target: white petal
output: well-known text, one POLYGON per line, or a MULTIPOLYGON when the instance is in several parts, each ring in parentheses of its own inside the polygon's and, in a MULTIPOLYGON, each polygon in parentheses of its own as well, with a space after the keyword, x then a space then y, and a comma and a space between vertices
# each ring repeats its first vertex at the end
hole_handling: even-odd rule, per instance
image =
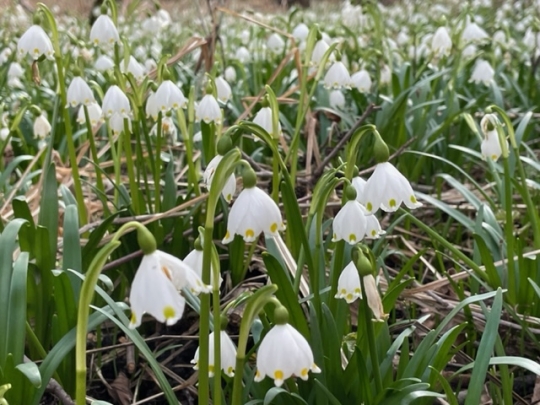
POLYGON ((364 237, 366 230, 366 220, 365 215, 361 206, 356 200, 351 200, 344 205, 335 217, 333 223, 333 228, 334 236, 333 241, 345 240, 350 244, 355 244, 361 241, 364 237))

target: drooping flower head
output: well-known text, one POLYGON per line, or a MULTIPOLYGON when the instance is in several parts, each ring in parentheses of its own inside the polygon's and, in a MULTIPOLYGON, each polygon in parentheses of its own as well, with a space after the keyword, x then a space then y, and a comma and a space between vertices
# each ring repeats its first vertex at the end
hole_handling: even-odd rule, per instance
POLYGON ((447 31, 446 27, 439 27, 436 31, 432 38, 431 47, 432 51, 436 57, 449 56, 452 46, 452 41, 447 31))
MULTIPOLYGON (((485 160, 491 160, 495 162, 499 159, 502 154, 502 147, 498 133, 497 128, 498 120, 495 114, 486 114, 481 121, 481 126, 484 137, 481 144, 481 148, 482 158, 485 160)), ((506 141, 506 149, 508 149, 508 141, 506 141)))
POLYGON ((110 47, 115 43, 118 43, 120 40, 117 28, 111 18, 105 14, 101 14, 96 20, 92 26, 90 33, 90 41, 95 45, 106 49, 110 47))
MULTIPOLYGON (((212 184, 215 172, 219 163, 223 158, 223 157, 232 147, 232 142, 228 136, 222 136, 218 142, 217 149, 217 153, 215 157, 210 161, 205 170, 203 174, 203 180, 209 191, 212 184)), ((234 172, 229 177, 223 188, 222 193, 223 196, 228 203, 230 203, 236 191, 236 178, 234 172)))
POLYGON ((128 117, 131 112, 131 108, 130 103, 128 98, 125 94, 117 85, 112 85, 107 91, 103 99, 102 108, 104 118, 110 118, 114 113, 118 113, 121 117, 128 117))
POLYGON ((18 53, 21 57, 28 54, 35 60, 39 59, 43 55, 49 59, 53 59, 54 55, 54 50, 50 39, 43 29, 38 25, 32 25, 20 38, 17 45, 18 53))
MULTIPOLYGON (((220 332, 220 351, 221 361, 220 359, 221 368, 226 375, 233 378, 236 362, 236 347, 227 333, 223 329, 220 332)), ((213 377, 215 372, 214 357, 215 357, 214 346, 214 331, 209 336, 208 342, 209 346, 209 362, 208 369, 209 377, 213 377)), ((195 371, 199 369, 199 348, 197 348, 193 359, 191 362, 194 366, 195 371)))
POLYGON ((257 356, 257 370, 255 376, 255 382, 261 381, 267 376, 273 379, 276 386, 281 386, 285 380, 293 376, 300 377, 303 381, 309 378, 309 371, 316 373, 322 372, 315 363, 313 353, 305 337, 297 331, 294 327, 287 323, 288 319, 287 310, 283 307, 277 307, 275 311, 275 320, 276 324, 263 338, 260 345, 257 356))
POLYGON ((366 224, 367 226, 365 211, 364 207, 356 200, 356 190, 351 186, 346 187, 346 196, 348 200, 336 215, 333 222, 333 237, 332 241, 337 241, 344 240, 350 244, 353 245, 361 241, 366 234, 366 224))
POLYGON ((254 242, 263 231, 268 236, 278 236, 278 232, 285 229, 280 210, 276 203, 262 190, 256 186, 256 176, 254 171, 250 168, 244 170, 243 176, 244 184, 244 188, 233 204, 229 213, 226 234, 222 243, 227 243, 231 242, 236 234, 241 235, 246 242, 254 242))
POLYGON ((67 93, 67 101, 68 105, 72 107, 76 107, 77 105, 82 104, 89 106, 95 102, 95 98, 92 91, 86 82, 83 78, 79 76, 75 76, 72 80, 68 88, 67 93))

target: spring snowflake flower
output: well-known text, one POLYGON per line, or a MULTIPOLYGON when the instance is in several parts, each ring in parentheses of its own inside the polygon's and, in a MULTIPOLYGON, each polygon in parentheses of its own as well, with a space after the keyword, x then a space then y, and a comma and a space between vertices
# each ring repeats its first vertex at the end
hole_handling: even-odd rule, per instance
POLYGON ((391 82, 392 78, 392 72, 390 68, 386 63, 382 68, 380 72, 380 84, 388 84, 391 82))
POLYGON ((211 293, 211 286, 204 284, 197 272, 183 261, 169 254, 160 251, 162 262, 170 267, 171 275, 171 279, 172 283, 177 290, 187 289, 194 295, 198 295, 201 293, 211 293))
POLYGON ((285 229, 282 219, 281 213, 276 203, 262 190, 254 185, 255 181, 251 184, 246 184, 246 180, 244 180, 245 189, 238 196, 229 213, 226 234, 222 243, 228 243, 232 241, 235 234, 241 235, 247 243, 256 241, 262 231, 268 236, 278 236, 278 232, 285 229))
MULTIPOLYGON (((499 137, 498 132, 495 126, 497 119, 493 114, 486 114, 481 121, 481 127, 484 134, 484 138, 481 144, 481 153, 484 160, 490 159, 495 162, 499 159, 502 154, 502 148, 499 137)), ((508 149, 508 143, 506 140, 507 144, 508 149)))
MULTIPOLYGON (((162 136, 165 136, 169 138, 174 142, 176 142, 178 133, 177 129, 172 118, 167 116, 164 116, 161 121, 161 132, 162 136)), ((150 136, 157 136, 158 123, 156 122, 150 131, 150 136)))
POLYGON ((482 59, 479 59, 476 63, 473 72, 469 81, 476 83, 482 83, 487 86, 493 81, 494 75, 494 71, 489 62, 482 59))
MULTIPOLYGON (((206 168, 203 174, 203 180, 209 191, 210 189, 216 169, 219 163, 223 159, 223 155, 217 154, 209 163, 206 168)), ((228 179, 222 191, 223 196, 228 203, 230 203, 236 191, 236 178, 233 172, 228 179)))
POLYGON ((461 38, 465 43, 472 42, 479 42, 484 40, 488 38, 488 36, 486 32, 474 22, 469 22, 463 32, 461 38))
POLYGON ((96 61, 94 64, 94 68, 98 71, 103 72, 114 68, 114 63, 112 59, 106 55, 101 55, 96 61))
POLYGON ((236 71, 233 66, 228 66, 225 70, 224 72, 225 80, 228 82, 232 83, 236 82, 237 76, 236 71))
POLYGON ((309 371, 316 373, 322 372, 314 362, 313 353, 306 339, 293 327, 289 323, 275 325, 264 337, 260 345, 257 356, 257 369, 255 377, 256 382, 262 381, 266 375, 274 379, 275 386, 280 387, 286 379, 292 376, 300 377, 303 380, 307 380, 309 371))
POLYGON ((130 294, 130 301, 132 314, 129 327, 134 328, 140 325, 144 313, 149 313, 160 322, 164 322, 168 325, 173 325, 180 319, 183 313, 185 304, 185 299, 179 294, 172 281, 173 277, 173 269, 181 260, 157 250, 152 253, 144 255, 133 281, 130 294))
MULTIPOLYGON (((196 246, 184 259, 183 262, 188 266, 195 271, 198 276, 202 279, 203 263, 203 251, 201 248, 196 246)), ((211 270, 211 278, 210 285, 213 285, 213 270, 211 270)), ((218 286, 221 286, 223 280, 220 274, 218 286)))
POLYGON ((145 71, 144 67, 131 55, 127 64, 123 60, 120 64, 120 69, 122 73, 127 73, 127 72, 131 73, 138 82, 142 81, 144 79, 145 71))
MULTIPOLYGON (((254 118, 252 122, 258 125, 271 135, 273 134, 273 130, 272 111, 270 107, 262 107, 257 113, 254 118)), ((282 130, 280 122, 278 120, 278 133, 281 137, 282 133, 282 130)))
POLYGON ((43 55, 49 59, 53 59, 54 55, 54 50, 50 39, 43 29, 38 25, 32 25, 20 38, 17 45, 18 53, 21 57, 27 54, 31 56, 35 61, 43 55))
POLYGON ((235 55, 236 59, 241 63, 246 63, 250 61, 251 57, 251 55, 249 51, 246 47, 242 46, 243 47, 238 48, 235 55))
POLYGON ((354 262, 352 260, 343 270, 340 275, 338 281, 337 292, 334 298, 343 299, 349 304, 353 302, 357 299, 362 297, 361 289, 360 278, 358 271, 354 262))
POLYGON ((449 56, 452 46, 452 41, 450 37, 446 28, 444 27, 439 27, 433 36, 431 44, 431 48, 434 54, 439 57, 444 56, 449 56))
POLYGON ((218 100, 224 103, 226 103, 230 99, 232 95, 232 91, 230 86, 228 82, 221 76, 218 76, 215 80, 215 84, 217 92, 217 96, 218 100))
MULTIPOLYGON (((320 64, 324 55, 329 48, 329 44, 324 40, 322 39, 318 41, 317 41, 313 50, 311 57, 311 65, 317 68, 320 64)), ((329 62, 334 60, 334 56, 332 55, 331 54, 328 60, 329 62)))
POLYGON ((309 30, 308 26, 304 23, 300 23, 293 29, 292 33, 293 37, 299 42, 304 41, 306 40, 309 34, 309 30))
POLYGON ((366 70, 362 69, 351 76, 351 78, 353 85, 359 92, 364 93, 369 93, 372 85, 372 81, 370 75, 366 70))
POLYGON ((222 115, 221 110, 217 101, 215 97, 211 94, 206 94, 199 103, 196 109, 195 116, 196 114, 196 120, 199 121, 201 120, 208 124, 212 122, 218 125, 220 124, 222 119, 222 115))
POLYGON ((111 18, 105 14, 101 14, 96 20, 92 26, 90 33, 90 41, 95 45, 103 48, 108 47, 120 41, 118 31, 111 18))
POLYGON ((122 132, 131 133, 132 131, 132 126, 131 119, 124 114, 115 111, 109 118, 108 124, 113 134, 118 134, 122 132), (127 126, 125 125, 127 121, 127 126))
POLYGON ((332 65, 327 72, 324 78, 324 86, 329 89, 331 88, 335 89, 346 88, 350 88, 353 84, 352 80, 347 69, 344 64, 340 61, 335 61, 332 65))
POLYGON ((164 113, 172 109, 187 108, 187 101, 184 95, 178 86, 175 85, 172 81, 168 80, 164 80, 159 87, 155 93, 155 101, 157 104, 157 108, 164 113))
POLYGON ((331 107, 335 109, 343 109, 345 106, 345 97, 342 92, 341 90, 332 90, 329 95, 329 102, 331 107))
POLYGON ((34 136, 35 138, 43 140, 44 138, 50 134, 52 128, 51 125, 48 120, 46 115, 43 113, 38 116, 35 119, 33 126, 34 136))
MULTIPOLYGON (((94 102, 87 106, 90 123, 93 128, 97 126, 103 122, 102 117, 102 110, 98 103, 94 102)), ((77 117, 77 122, 82 125, 86 123, 86 119, 84 109, 84 105, 80 106, 77 117)))
POLYGON ((131 112, 131 108, 130 103, 128 97, 124 93, 117 85, 112 85, 107 91, 103 99, 102 108, 103 112, 103 116, 107 118, 112 116, 115 112, 123 116, 128 116, 131 112))
POLYGON ((393 212, 397 210, 402 202, 410 209, 415 209, 423 205, 417 201, 409 181, 389 162, 377 163, 375 170, 366 183, 362 197, 362 202, 368 214, 373 214, 380 208, 385 211, 389 212, 393 212))
POLYGON ((285 43, 281 36, 276 33, 272 33, 269 37, 267 41, 267 46, 270 51, 276 54, 278 54, 282 52, 285 46, 285 43))
MULTIPOLYGON (((220 344, 221 368, 226 375, 233 378, 236 362, 236 348, 231 339, 225 331, 220 331, 220 344)), ((214 361, 215 354, 214 353, 214 331, 209 336, 209 366, 208 364, 209 377, 213 377, 215 372, 214 361)), ((194 358, 191 362, 194 366, 195 371, 199 369, 199 348, 197 348, 194 358)))
POLYGON ((69 86, 67 92, 67 102, 69 106, 74 107, 80 104, 83 104, 88 106, 96 102, 92 91, 84 79, 79 76, 74 77, 69 86))
POLYGON ((333 223, 333 237, 332 241, 337 241, 344 240, 352 245, 361 241, 366 234, 366 217, 364 208, 357 200, 348 200, 343 206, 335 217, 333 223))

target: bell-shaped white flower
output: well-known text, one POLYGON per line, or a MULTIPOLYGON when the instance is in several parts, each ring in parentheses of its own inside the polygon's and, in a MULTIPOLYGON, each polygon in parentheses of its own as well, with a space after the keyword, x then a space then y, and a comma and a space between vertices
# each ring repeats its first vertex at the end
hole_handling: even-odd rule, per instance
POLYGON ((341 90, 332 90, 329 95, 329 102, 331 107, 335 109, 343 109, 345 106, 345 97, 342 92, 341 90))
POLYGON ((112 116, 114 113, 118 113, 122 116, 127 116, 131 113, 131 108, 130 103, 128 97, 124 93, 117 85, 112 85, 107 91, 103 99, 102 108, 103 112, 103 116, 107 118, 112 116))
POLYGON ((389 162, 386 162, 377 164, 373 173, 368 180, 365 186, 361 200, 368 214, 374 213, 380 208, 385 211, 390 212, 396 211, 403 202, 408 208, 413 209, 420 207, 422 203, 418 202, 415 196, 409 181, 389 162))
POLYGON ((470 79, 470 82, 478 83, 482 83, 487 86, 493 81, 494 75, 495 72, 488 61, 481 59, 477 60, 477 61, 470 79))
MULTIPOLYGON (((97 126, 103 122, 102 117, 102 110, 98 103, 95 102, 88 105, 87 104, 87 108, 91 126, 93 128, 97 126)), ((82 125, 86 123, 86 118, 84 109, 84 105, 80 106, 77 117, 77 122, 82 125)))
POLYGON ((242 43, 242 44, 246 45, 250 42, 251 36, 250 31, 246 29, 245 29, 241 31, 240 36, 239 36, 242 43))
POLYGON ((201 120, 208 124, 213 122, 219 125, 222 119, 222 115, 221 110, 217 101, 215 97, 211 94, 206 94, 199 103, 196 109, 195 113, 197 122, 201 120))
POLYGON ((0 53, 0 65, 2 65, 8 61, 9 60, 12 53, 12 52, 11 48, 7 47, 8 48, 4 48, 0 53))
MULTIPOLYGON (((311 57, 311 65, 317 68, 320 64, 324 55, 329 48, 329 44, 325 41, 322 39, 318 41, 317 41, 313 50, 311 57)), ((335 56, 331 55, 328 59, 329 62, 333 61, 335 56)))
POLYGON ((150 58, 149 58, 145 60, 144 65, 144 71, 146 74, 154 70, 155 69, 157 69, 157 64, 154 59, 150 58))
POLYGON ((257 370, 255 376, 255 381, 262 381, 266 375, 273 379, 276 386, 281 386, 286 379, 293 376, 297 376, 304 380, 307 380, 309 371, 316 373, 321 371, 314 362, 314 358, 313 353, 306 339, 293 327, 289 323, 275 325, 263 338, 260 345, 257 356, 257 370))
POLYGON ((474 22, 469 22, 463 32, 461 38, 465 43, 472 42, 479 42, 484 40, 488 38, 488 36, 486 32, 474 22))
POLYGON ((300 42, 306 40, 309 34, 309 30, 308 26, 304 23, 300 23, 293 29, 292 34, 295 39, 300 42))
POLYGON ((386 232, 382 229, 380 224, 376 216, 374 215, 367 215, 366 218, 366 231, 365 235, 367 239, 377 239, 382 235, 386 234, 386 232))
POLYGON ((231 98, 232 94, 232 90, 229 84, 222 76, 218 76, 215 80, 215 84, 217 92, 217 96, 218 100, 224 103, 226 103, 231 98))
POLYGON ((119 42, 119 36, 118 31, 111 18, 105 14, 101 14, 96 20, 92 26, 90 33, 90 41, 95 45, 103 48, 107 48, 114 44, 119 42))
POLYGON ((132 56, 130 56, 128 63, 124 61, 120 62, 120 69, 123 74, 128 72, 132 74, 137 81, 142 81, 144 77, 145 73, 144 67, 132 56))
MULTIPOLYGON (((220 357, 221 368, 226 375, 233 378, 236 362, 236 347, 227 333, 223 329, 220 333, 220 357)), ((209 363, 208 367, 209 377, 213 377, 215 373, 215 369, 214 360, 215 356, 214 347, 214 331, 209 336, 208 343, 209 341, 209 363)), ((195 371, 199 369, 199 348, 197 348, 194 358, 191 362, 194 366, 195 371)))
POLYGON ((24 75, 24 71, 21 65, 17 62, 12 62, 9 67, 8 70, 7 75, 8 79, 17 79, 23 76, 24 75))
POLYGON ((170 271, 170 279, 175 288, 179 291, 185 288, 189 290, 192 294, 197 295, 201 293, 207 293, 211 292, 211 286, 204 284, 196 271, 189 266, 180 259, 165 252, 160 252, 160 257, 161 263, 167 267, 170 271))
MULTIPOLYGON (((223 156, 218 153, 209 163, 206 168, 203 174, 203 180, 209 191, 210 189, 216 169, 223 156)), ((230 203, 236 191, 236 178, 233 172, 228 179, 222 191, 222 195, 228 203, 230 203)))
POLYGON ((381 85, 384 84, 388 84, 391 82, 392 78, 392 71, 388 65, 386 63, 381 69, 380 74, 380 78, 379 80, 381 85))
MULTIPOLYGON (((178 132, 175 124, 172 118, 167 116, 164 116, 161 121, 161 132, 162 136, 165 136, 169 138, 174 142, 176 142, 178 132)), ((150 136, 157 136, 158 122, 156 122, 150 131, 150 136)))
POLYGON ((285 46, 285 42, 284 41, 279 34, 276 33, 272 33, 269 37, 267 41, 267 46, 270 51, 277 54, 282 52, 285 46))
POLYGON ((431 47, 432 51, 437 57, 448 56, 450 53, 452 46, 452 41, 450 37, 446 28, 444 27, 439 27, 436 31, 432 38, 431 47))
POLYGON ((324 78, 324 86, 329 89, 331 88, 335 89, 339 89, 343 87, 347 88, 351 87, 353 83, 348 71, 344 64, 340 61, 335 61, 332 65, 327 72, 324 78))
MULTIPOLYGON (((196 273, 202 281, 203 263, 203 250, 197 247, 191 251, 183 260, 184 263, 196 272, 196 273)), ((211 265, 211 270, 210 285, 213 285, 213 275, 214 273, 211 265)), ((221 286, 223 280, 220 274, 219 279, 218 286, 221 286)))
POLYGON ((43 139, 50 134, 52 128, 51 125, 48 120, 46 115, 42 112, 39 116, 36 117, 33 125, 34 137, 38 139, 43 139))
POLYGON ((366 234, 366 217, 364 208, 357 200, 348 200, 343 206, 335 217, 333 223, 333 237, 332 241, 337 241, 344 240, 352 245, 361 241, 366 234))
MULTIPOLYGON (((272 109, 269 107, 262 107, 257 113, 253 119, 252 122, 258 125, 271 135, 273 134, 273 130, 272 109)), ((278 120, 278 126, 277 130, 279 135, 282 136, 282 130, 280 122, 278 120)))
POLYGON ((94 64, 94 68, 98 71, 103 72, 114 68, 114 63, 112 59, 106 55, 101 55, 96 61, 94 64))
POLYGON ((365 185, 368 183, 363 178, 359 176, 355 176, 351 181, 351 185, 355 188, 357 194, 356 199, 357 201, 361 203, 362 201, 362 197, 364 193, 365 185))
POLYGON ((21 57, 29 54, 35 61, 43 55, 49 59, 53 59, 54 55, 54 50, 50 39, 43 29, 38 25, 32 25, 20 38, 17 45, 18 53, 21 57))
POLYGON ((134 328, 140 325, 144 313, 149 313, 160 322, 164 322, 168 325, 173 325, 181 318, 184 310, 185 300, 178 292, 172 282, 172 269, 170 260, 163 260, 165 253, 157 250, 150 254, 144 255, 133 281, 130 293, 130 301, 132 314, 129 327, 134 328))
POLYGON ((187 101, 184 95, 179 87, 175 85, 172 81, 168 80, 164 80, 158 88, 155 94, 155 101, 157 104, 157 108, 164 113, 172 109, 176 109, 183 108, 187 107, 187 101))
POLYGON ((360 278, 357 268, 352 260, 343 270, 340 275, 338 281, 337 292, 334 298, 343 299, 349 304, 353 302, 357 299, 362 297, 360 278))
MULTIPOLYGON (((481 144, 481 152, 483 160, 488 160, 497 161, 502 154, 502 148, 500 140, 496 126, 497 122, 497 117, 493 114, 486 114, 481 121, 481 127, 484 134, 484 138, 481 144)), ((506 141, 507 148, 508 150, 508 141, 506 141)))
POLYGON ((246 188, 240 193, 230 209, 227 226, 227 231, 222 243, 230 243, 234 238, 235 234, 241 235, 246 242, 254 242, 263 231, 268 236, 279 236, 278 232, 285 229, 282 219, 281 213, 276 203, 262 190, 255 186, 248 187, 244 182, 246 188))
POLYGON ((251 54, 247 48, 243 46, 239 48, 238 48, 235 54, 235 58, 241 63, 245 63, 249 62, 251 58, 251 54))
POLYGON ((3 127, 5 128, 0 128, 0 141, 5 141, 8 137, 10 133, 10 132, 9 128, 7 128, 3 127))
POLYGON ((118 134, 123 132, 132 133, 132 126, 131 119, 126 115, 116 111, 109 117, 108 124, 113 134, 118 134), (127 127, 126 125, 127 122, 127 127))
POLYGON ((366 70, 362 69, 351 76, 351 78, 353 85, 359 92, 364 93, 369 93, 371 89, 372 83, 371 78, 369 74, 366 70))
POLYGON ((74 107, 80 104, 88 105, 95 103, 94 95, 92 91, 84 79, 79 76, 74 77, 69 86, 67 92, 67 102, 69 106, 74 107))
POLYGON ((468 44, 464 49, 463 48, 462 55, 464 59, 469 59, 473 58, 476 54, 477 53, 477 49, 476 45, 472 44, 468 44))
POLYGON ((232 83, 236 82, 237 76, 236 71, 233 66, 229 66, 225 69, 224 74, 224 76, 226 81, 232 83))
POLYGON ((160 109, 160 106, 158 105, 158 101, 154 92, 150 92, 149 96, 147 97, 145 110, 146 114, 147 117, 151 117, 155 120, 157 120, 160 109))

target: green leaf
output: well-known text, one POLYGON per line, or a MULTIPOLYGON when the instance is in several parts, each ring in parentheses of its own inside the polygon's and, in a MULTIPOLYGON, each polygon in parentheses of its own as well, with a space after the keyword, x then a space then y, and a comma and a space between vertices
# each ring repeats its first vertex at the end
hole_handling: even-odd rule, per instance
POLYGON ((39 217, 38 218, 38 224, 47 229, 49 236, 49 252, 52 257, 55 257, 57 248, 58 224, 58 214, 59 210, 58 197, 57 195, 58 191, 56 176, 55 165, 51 164, 46 170, 44 177, 41 196, 39 217))
POLYGON ((502 290, 499 288, 496 292, 492 308, 487 318, 486 325, 480 343, 475 361, 473 370, 465 402, 465 405, 478 405, 481 401, 481 397, 486 375, 498 333, 498 329, 501 317, 502 305, 502 290))
MULTIPOLYGON (((65 208, 64 219, 63 250, 63 270, 71 269, 80 272, 82 271, 82 260, 79 233, 79 228, 78 211, 76 205, 69 205, 65 208)), ((75 298, 76 300, 79 295, 81 284, 80 279, 68 273, 75 298)))
POLYGON ((24 374, 32 384, 36 388, 40 388, 42 383, 41 376, 38 366, 33 362, 26 362, 16 366, 16 368, 24 374))

